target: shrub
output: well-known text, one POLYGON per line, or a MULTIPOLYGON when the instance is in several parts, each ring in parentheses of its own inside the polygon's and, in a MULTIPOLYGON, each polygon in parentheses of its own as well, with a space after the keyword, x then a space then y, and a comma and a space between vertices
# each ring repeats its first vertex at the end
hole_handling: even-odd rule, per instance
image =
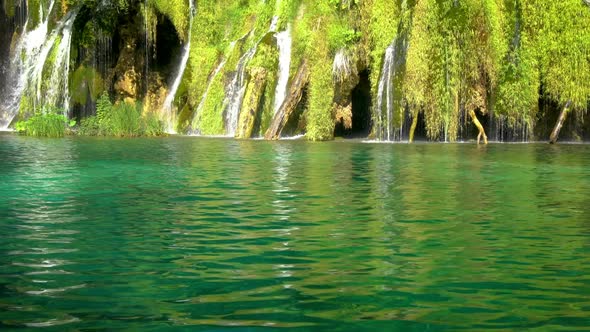
POLYGON ((104 93, 97 101, 97 114, 82 120, 79 132, 80 135, 95 136, 109 136, 126 137, 149 136, 161 136, 164 132, 164 126, 162 122, 155 113, 149 113, 143 117, 141 115, 141 105, 124 102, 114 105, 111 103, 108 94, 104 93))
POLYGON ((29 136, 44 137, 64 137, 67 129, 75 124, 75 120, 68 123, 68 118, 56 109, 47 109, 42 112, 37 113, 25 121, 20 121, 16 123, 15 128, 19 132, 29 136))
POLYGON ((107 133, 114 136, 123 137, 131 137, 140 136, 142 127, 140 119, 141 115, 140 112, 135 105, 126 102, 122 102, 115 105, 111 110, 110 116, 108 118, 109 129, 107 133))
POLYGON ((91 116, 81 120, 80 127, 78 133, 79 134, 85 136, 97 136, 101 135, 101 130, 99 122, 98 117, 94 116, 91 116))
POLYGON ((162 136, 164 133, 164 126, 163 122, 159 119, 155 113, 151 112, 142 118, 143 132, 144 136, 162 136))

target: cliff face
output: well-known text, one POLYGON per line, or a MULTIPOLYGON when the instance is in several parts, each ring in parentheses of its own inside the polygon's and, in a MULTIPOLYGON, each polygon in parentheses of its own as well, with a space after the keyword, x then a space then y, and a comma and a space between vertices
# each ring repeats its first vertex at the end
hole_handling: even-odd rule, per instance
MULTIPOLYGON (((309 0, 251 1, 177 1, 149 0, 95 1, 47 0, 33 1, 5 0, 0 17, 0 42, 11 47, 0 49, 0 80, 11 89, 0 93, 21 95, 17 105, 4 103, 0 109, 6 119, 13 113, 17 119, 49 106, 66 107, 71 117, 79 119, 92 114, 98 97, 105 91, 116 101, 142 102, 145 111, 156 111, 170 130, 185 133, 277 138, 288 133, 306 133, 308 140, 327 140, 336 136, 369 137, 381 140, 405 140, 416 135, 423 138, 451 141, 474 138, 481 129, 492 139, 524 140, 545 135, 561 107, 570 101, 575 115, 585 114, 590 96, 590 10, 584 3, 541 0, 534 2, 495 0, 444 1, 422 0, 315 1, 309 0), (68 98, 45 98, 38 88, 52 81, 55 64, 67 64, 66 70, 59 72, 68 82, 68 98), (11 71, 22 77, 26 69, 12 61, 20 50, 20 57, 34 57, 32 63, 39 68, 37 81, 24 81, 6 74, 11 71), (39 39, 36 53, 31 55, 18 48, 19 41, 33 39, 39 39), (68 52, 59 51, 69 37, 71 41, 68 52), (75 15, 70 36, 66 22, 75 15), (303 65, 306 71, 305 82, 299 76, 303 65), (566 14, 577 20, 559 20, 566 14), (39 32, 45 21, 47 32, 39 32)), ((565 128, 571 138, 584 138, 584 124, 580 116, 572 116, 565 128)))

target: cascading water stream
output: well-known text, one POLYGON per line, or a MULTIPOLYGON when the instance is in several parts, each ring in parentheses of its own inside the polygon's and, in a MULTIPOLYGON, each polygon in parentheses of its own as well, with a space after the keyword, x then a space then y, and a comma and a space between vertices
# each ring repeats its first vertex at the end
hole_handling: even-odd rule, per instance
POLYGON ((291 32, 291 28, 289 25, 286 30, 276 34, 277 45, 279 50, 279 74, 275 94, 274 112, 276 113, 282 105, 286 97, 290 71, 292 42, 291 32))
POLYGON ((164 102, 163 107, 165 114, 167 126, 167 133, 172 134, 176 134, 174 127, 175 117, 172 110, 175 97, 182 80, 188 61, 190 53, 191 38, 193 22, 196 10, 194 3, 194 0, 190 0, 189 5, 190 13, 188 35, 182 53, 181 61, 174 81, 164 102))
POLYGON ((70 68, 70 54, 73 25, 76 18, 77 12, 71 12, 66 19, 63 27, 61 39, 55 60, 49 86, 46 95, 45 103, 60 107, 66 112, 69 108, 70 98, 68 84, 68 80, 70 68))
POLYGON ((403 75, 405 68, 408 44, 407 41, 407 33, 400 29, 400 33, 386 49, 384 55, 382 72, 379 80, 376 104, 376 112, 377 116, 376 127, 376 133, 379 140, 391 141, 400 140, 404 137, 404 133, 405 111, 402 105, 400 87, 396 86, 396 79, 403 75))
POLYGON ((258 42, 253 47, 248 50, 239 60, 236 68, 236 72, 231 82, 228 86, 226 93, 226 99, 224 103, 228 106, 225 109, 225 122, 226 134, 233 137, 237 129, 239 115, 246 88, 245 72, 246 66, 254 56, 257 48, 258 42))
MULTIPOLYGON (((254 56, 256 54, 257 48, 262 39, 260 39, 240 58, 236 67, 236 72, 226 91, 226 97, 224 101, 225 126, 226 130, 226 135, 233 137, 237 129, 242 102, 246 91, 246 72, 245 72, 247 65, 254 56)), ((269 29, 269 32, 275 32, 278 26, 278 16, 274 16, 269 29)))
POLYGON ((382 71, 378 86, 377 101, 376 105, 377 115, 377 137, 381 140, 391 140, 391 120, 393 112, 393 78, 395 74, 394 66, 395 58, 395 41, 390 45, 388 46, 385 52, 382 71), (384 124, 383 110, 385 109, 386 122, 384 124))
MULTIPOLYGON (((73 22, 76 13, 71 13, 62 20, 49 36, 48 29, 49 18, 53 10, 55 4, 55 0, 51 0, 45 13, 42 5, 39 6, 39 12, 40 24, 34 29, 27 32, 28 22, 28 18, 24 25, 22 36, 16 46, 11 66, 10 84, 12 84, 13 88, 8 97, 2 103, 0 107, 1 112, 0 117, 0 129, 7 129, 19 111, 22 98, 25 93, 31 96, 33 100, 33 107, 36 111, 43 103, 41 89, 42 74, 45 63, 50 52, 54 45, 58 35, 69 22, 73 22)), ((60 55, 67 59, 56 59, 56 61, 65 61, 69 63, 69 49, 67 52, 64 48, 60 55)), ((71 24, 69 30, 65 39, 71 39, 71 24)), ((65 81, 68 75, 65 75, 65 81)))

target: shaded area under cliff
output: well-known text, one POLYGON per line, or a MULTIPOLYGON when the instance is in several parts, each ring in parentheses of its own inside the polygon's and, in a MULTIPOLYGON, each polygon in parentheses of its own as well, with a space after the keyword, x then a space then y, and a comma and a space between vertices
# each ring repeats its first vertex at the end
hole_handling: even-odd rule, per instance
POLYGON ((368 70, 364 70, 359 73, 359 82, 353 89, 350 96, 352 113, 351 126, 350 128, 346 128, 345 121, 337 121, 341 120, 336 118, 337 122, 334 133, 334 137, 357 138, 365 138, 369 135, 371 128, 371 108, 372 102, 371 91, 370 74, 368 70))

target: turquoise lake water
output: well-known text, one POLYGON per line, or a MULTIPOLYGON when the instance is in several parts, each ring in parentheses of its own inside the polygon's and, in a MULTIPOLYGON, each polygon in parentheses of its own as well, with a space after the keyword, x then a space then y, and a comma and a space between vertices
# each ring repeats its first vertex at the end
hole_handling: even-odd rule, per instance
POLYGON ((0 134, 0 330, 102 331, 123 329, 140 331, 474 331, 570 331, 590 330, 590 145, 494 144, 479 147, 471 144, 366 144, 359 142, 312 143, 300 141, 267 142, 177 137, 158 139, 104 139, 86 138, 39 139, 0 134))

